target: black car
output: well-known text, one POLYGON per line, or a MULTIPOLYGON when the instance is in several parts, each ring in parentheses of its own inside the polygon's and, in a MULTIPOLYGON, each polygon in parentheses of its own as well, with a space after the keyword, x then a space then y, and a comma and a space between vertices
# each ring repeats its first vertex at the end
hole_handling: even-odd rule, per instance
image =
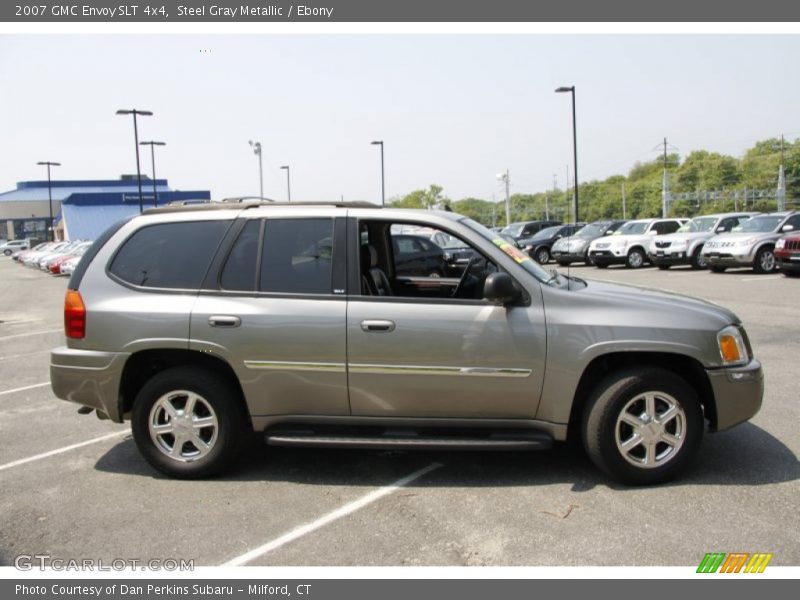
POLYGON ((554 243, 560 239, 571 236, 578 230, 584 227, 585 223, 579 223, 577 224, 557 225, 543 229, 532 237, 525 239, 519 240, 519 245, 522 250, 541 264, 545 264, 549 262, 551 258, 551 249, 554 243))
POLYGON ((445 252, 442 248, 423 236, 403 234, 392 234, 392 241, 396 271, 396 276, 412 276, 441 277, 447 274, 447 263, 445 257, 445 252))
POLYGON ((501 230, 501 233, 511 236, 516 240, 525 239, 531 237, 540 231, 551 226, 560 225, 562 221, 548 220, 538 220, 534 221, 529 221, 512 223, 501 230))

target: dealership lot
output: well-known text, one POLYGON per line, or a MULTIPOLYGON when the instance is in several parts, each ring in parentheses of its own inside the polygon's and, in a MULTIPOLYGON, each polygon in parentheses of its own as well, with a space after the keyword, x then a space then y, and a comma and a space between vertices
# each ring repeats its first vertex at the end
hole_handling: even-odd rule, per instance
POLYGON ((65 281, 0 259, 0 508, 5 516, 0 538, 0 564, 11 564, 19 554, 47 554, 55 558, 193 559, 198 566, 231 562, 270 565, 695 565, 707 551, 773 552, 773 565, 800 565, 800 514, 797 510, 799 465, 797 358, 800 353, 799 282, 779 275, 758 276, 745 269, 714 275, 704 271, 573 267, 570 273, 586 279, 602 279, 665 289, 704 298, 733 309, 743 320, 766 375, 765 405, 753 421, 721 434, 707 435, 695 465, 682 480, 665 486, 635 489, 614 485, 590 464, 578 444, 557 445, 554 450, 536 453, 463 453, 387 452, 266 448, 254 438, 249 454, 228 476, 208 481, 174 481, 161 476, 142 460, 125 426, 77 414, 77 406, 56 399, 48 387, 48 349, 63 343, 61 324, 65 281))

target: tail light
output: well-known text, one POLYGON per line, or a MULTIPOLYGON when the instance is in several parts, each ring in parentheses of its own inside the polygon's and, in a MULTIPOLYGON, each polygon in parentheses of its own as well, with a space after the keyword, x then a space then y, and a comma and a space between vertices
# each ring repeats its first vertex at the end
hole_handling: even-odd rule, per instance
POLYGON ((64 308, 65 334, 67 338, 76 339, 82 339, 85 337, 86 315, 86 311, 84 303, 80 293, 76 290, 68 290, 66 294, 64 308))

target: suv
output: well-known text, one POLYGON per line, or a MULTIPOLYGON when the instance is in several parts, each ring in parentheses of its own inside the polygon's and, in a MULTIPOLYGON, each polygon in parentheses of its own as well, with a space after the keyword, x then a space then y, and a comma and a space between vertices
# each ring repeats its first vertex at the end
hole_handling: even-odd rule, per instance
POLYGON ((18 239, 16 240, 12 240, 6 241, 0 244, 0 251, 6 256, 11 256, 15 252, 22 250, 26 250, 30 248, 30 240, 26 239, 18 239))
POLYGON ((779 270, 787 277, 796 277, 800 276, 800 231, 783 237, 776 242, 774 254, 776 259, 779 270))
POLYGON ((504 227, 501 231, 502 234, 508 235, 517 240, 531 237, 545 228, 561 224, 561 221, 549 220, 539 220, 535 221, 516 222, 504 227))
POLYGON ((551 258, 551 248, 555 242, 565 237, 571 236, 579 229, 583 227, 586 223, 576 223, 578 224, 559 225, 550 227, 543 229, 530 238, 518 240, 519 247, 541 264, 547 264, 551 258))
POLYGON ((109 228, 89 249, 70 279, 63 309, 67 344, 51 352, 51 380, 55 396, 82 405, 117 423, 130 419, 135 443, 148 462, 171 477, 207 477, 229 466, 243 447, 247 431, 261 432, 269 445, 382 448, 534 450, 579 435, 593 463, 614 477, 633 484, 653 484, 676 476, 697 453, 705 429, 725 430, 752 417, 762 404, 763 376, 740 320, 729 310, 694 298, 607 283, 585 281, 546 271, 520 250, 472 220, 450 212, 391 209, 362 204, 261 204, 159 207, 109 228), (471 247, 479 258, 469 260, 458 277, 422 277, 398 274, 392 240, 396 225, 427 227, 448 233, 471 247), (308 252, 308 248, 325 246, 331 251, 308 252))
POLYGON ((551 250, 552 256, 560 266, 567 266, 574 262, 582 262, 588 265, 591 264, 588 254, 589 245, 595 239, 612 234, 621 226, 628 222, 624 220, 602 220, 590 223, 579 230, 572 236, 562 238, 554 243, 551 250))
POLYGON ((706 242, 701 255, 708 262, 711 272, 722 273, 729 267, 752 267, 755 273, 761 274, 774 272, 777 268, 774 252, 776 242, 784 233, 800 230, 800 212, 776 212, 756 215, 735 228, 732 233, 713 237, 706 242))
POLYGON ((710 238, 717 234, 730 232, 733 228, 758 213, 729 213, 699 216, 686 223, 675 233, 653 239, 648 250, 651 262, 664 271, 674 265, 690 264, 693 269, 705 269, 707 265, 702 253, 703 245, 710 238))
POLYGON ((646 249, 650 244, 652 236, 660 236, 676 232, 689 219, 644 219, 628 221, 610 236, 595 239, 590 243, 588 252, 591 262, 599 268, 605 268, 612 264, 624 264, 627 268, 641 268, 648 260, 646 249))

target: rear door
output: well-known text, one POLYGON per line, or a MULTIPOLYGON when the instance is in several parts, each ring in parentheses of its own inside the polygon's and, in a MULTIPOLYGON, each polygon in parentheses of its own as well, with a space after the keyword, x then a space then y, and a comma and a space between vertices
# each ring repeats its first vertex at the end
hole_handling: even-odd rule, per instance
POLYGON ((231 365, 241 383, 251 415, 258 416, 302 414, 349 415, 346 373, 345 321, 346 317, 344 232, 337 234, 337 221, 331 213, 323 216, 250 218, 237 223, 236 235, 227 252, 216 258, 195 304, 191 319, 191 349, 218 354, 231 365))

